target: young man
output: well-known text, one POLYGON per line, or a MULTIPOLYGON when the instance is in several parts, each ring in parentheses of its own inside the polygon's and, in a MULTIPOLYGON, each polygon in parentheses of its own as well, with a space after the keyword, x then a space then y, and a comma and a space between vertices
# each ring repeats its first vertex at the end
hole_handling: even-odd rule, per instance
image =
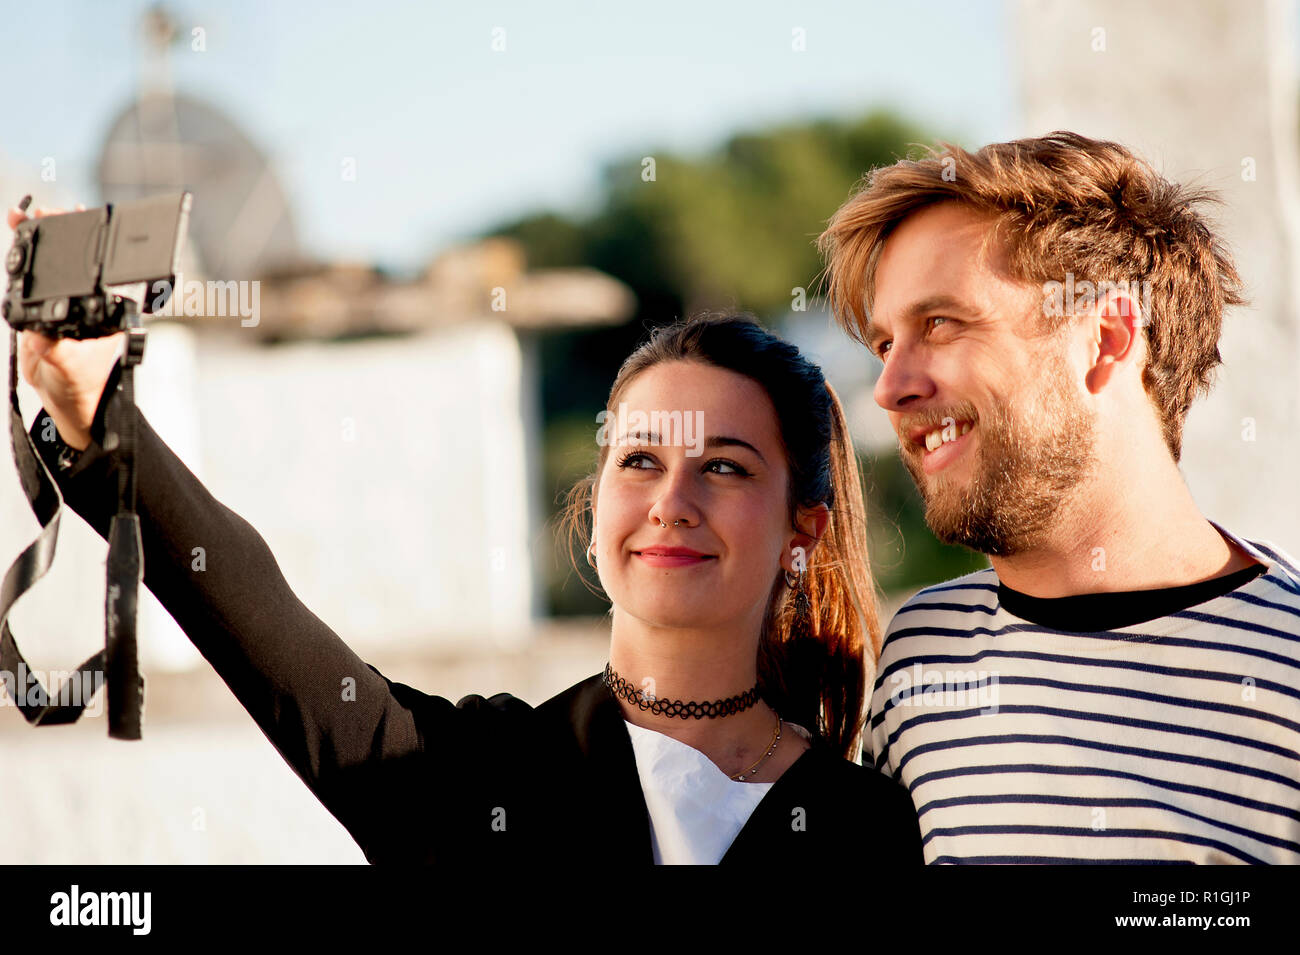
POLYGON ((880 169, 838 210, 822 237, 832 308, 845 329, 884 361, 874 398, 888 412, 935 535, 989 555, 993 567, 922 591, 899 610, 887 632, 871 705, 870 736, 877 766, 906 783, 918 809, 928 862, 1300 862, 1300 569, 1277 547, 1240 538, 1200 514, 1178 470, 1183 420, 1192 400, 1210 386, 1224 306, 1243 303, 1237 271, 1195 205, 1212 197, 1168 182, 1121 146, 1066 133, 966 150, 957 149, 880 169))

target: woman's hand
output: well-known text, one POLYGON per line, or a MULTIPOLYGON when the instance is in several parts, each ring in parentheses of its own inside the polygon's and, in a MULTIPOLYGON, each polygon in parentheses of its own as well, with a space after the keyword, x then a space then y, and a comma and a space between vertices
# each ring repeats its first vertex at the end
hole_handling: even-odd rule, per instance
MULTIPOLYGON (((69 339, 52 339, 38 332, 28 330, 19 333, 19 364, 23 378, 36 390, 64 442, 78 450, 84 450, 90 444, 90 428, 105 385, 112 371, 124 332, 104 337, 81 340, 69 339)), ((28 216, 16 207, 8 211, 8 224, 12 230, 28 216)), ((62 209, 36 209, 35 218, 62 213, 62 209)))

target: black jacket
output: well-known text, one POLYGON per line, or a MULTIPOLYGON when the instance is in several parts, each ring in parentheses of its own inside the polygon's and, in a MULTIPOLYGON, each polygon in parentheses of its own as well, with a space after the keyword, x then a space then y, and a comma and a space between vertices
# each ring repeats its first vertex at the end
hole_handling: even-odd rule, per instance
MULTIPOLYGON (((138 503, 144 552, 144 580, 297 774, 356 840, 370 862, 490 863, 504 860, 542 862, 653 862, 650 826, 631 743, 618 703, 596 674, 536 707, 508 694, 466 697, 457 703, 393 682, 363 661, 292 593, 266 543, 250 524, 216 500, 136 411, 138 503), (205 569, 194 569, 196 547, 204 548, 205 569)), ((917 817, 908 793, 891 779, 816 745, 790 766, 765 796, 722 860, 726 863, 841 862, 862 867, 922 863, 917 817)), ((57 463, 62 441, 41 441, 42 409, 30 433, 71 507, 105 538, 117 503, 116 453, 104 451, 106 421, 117 422, 119 368, 114 368, 97 411, 90 446, 65 470, 57 463)))

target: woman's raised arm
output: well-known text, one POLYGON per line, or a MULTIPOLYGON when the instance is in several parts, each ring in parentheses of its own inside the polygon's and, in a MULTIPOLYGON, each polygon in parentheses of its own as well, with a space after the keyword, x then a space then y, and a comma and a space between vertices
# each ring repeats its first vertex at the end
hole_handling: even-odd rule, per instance
POLYGON ((411 815, 428 815, 431 794, 453 799, 455 773, 433 780, 425 740, 434 739, 447 769, 448 739, 458 740, 457 752, 472 753, 471 739, 500 736, 526 706, 514 698, 467 698, 458 705, 389 680, 366 663, 294 595, 264 539, 249 523, 217 500, 158 436, 137 408, 122 409, 116 349, 121 336, 77 341, 21 332, 18 355, 23 375, 45 403, 30 432, 69 506, 106 538, 117 506, 117 453, 104 448, 106 426, 127 410, 136 417, 137 504, 143 547, 144 581, 311 790, 351 833, 372 861, 407 853, 397 845, 411 841, 411 815), (58 459, 65 446, 82 452, 70 465, 58 459))

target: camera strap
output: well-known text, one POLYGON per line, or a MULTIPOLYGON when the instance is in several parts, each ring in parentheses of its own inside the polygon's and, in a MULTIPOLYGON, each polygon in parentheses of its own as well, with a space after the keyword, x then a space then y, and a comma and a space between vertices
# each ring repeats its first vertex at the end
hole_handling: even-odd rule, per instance
POLYGON ((127 330, 126 348, 120 363, 119 395, 112 396, 108 405, 104 449, 118 453, 118 508, 109 529, 105 615, 105 647, 88 659, 55 691, 47 690, 20 652, 8 622, 10 609, 48 570, 53 561, 64 498, 24 426, 17 393, 18 332, 10 330, 10 428, 14 459, 22 487, 41 526, 40 534, 10 565, 0 586, 0 672, 6 691, 28 722, 36 726, 68 724, 78 720, 97 691, 107 681, 109 737, 134 741, 142 737, 143 677, 139 674, 136 632, 137 598, 142 575, 142 545, 136 505, 135 459, 136 441, 133 371, 142 358, 146 332, 135 319, 127 330))

